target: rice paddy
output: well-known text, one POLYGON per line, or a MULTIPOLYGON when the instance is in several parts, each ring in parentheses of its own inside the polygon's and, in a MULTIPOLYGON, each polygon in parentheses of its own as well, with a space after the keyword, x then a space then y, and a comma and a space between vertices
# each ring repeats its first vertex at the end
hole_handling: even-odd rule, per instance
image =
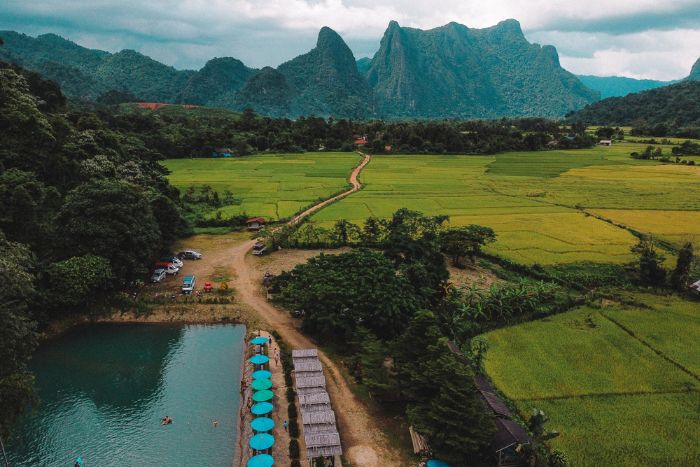
POLYGON ((171 171, 169 178, 170 182, 182 191, 192 186, 199 187, 207 185, 221 195, 228 189, 239 202, 219 209, 223 218, 243 214, 276 220, 290 217, 318 199, 325 198, 347 187, 349 174, 362 158, 357 153, 310 153, 284 155, 270 154, 228 159, 173 159, 164 161, 163 165, 171 171))
POLYGON ((557 316, 494 331, 485 335, 490 345, 486 360, 486 371, 500 390, 513 401, 524 419, 536 408, 544 410, 550 418, 549 427, 562 433, 550 443, 566 453, 572 465, 693 465, 700 456, 696 430, 700 420, 700 356, 695 345, 700 337, 700 318, 697 314, 697 304, 672 297, 638 296, 648 307, 625 307, 618 305, 602 308, 583 307, 557 316))
POLYGON ((342 218, 358 223, 370 216, 388 217, 398 208, 405 207, 431 214, 448 214, 452 225, 480 224, 493 227, 499 239, 487 249, 491 252, 525 264, 548 265, 573 262, 626 263, 633 259, 630 249, 638 240, 629 230, 642 231, 662 237, 676 232, 666 232, 669 221, 676 223, 681 231, 672 240, 677 242, 700 229, 698 222, 689 224, 700 209, 700 167, 634 160, 628 154, 643 149, 643 145, 624 143, 609 147, 597 147, 586 150, 552 151, 501 154, 494 156, 376 156, 362 174, 363 190, 319 212, 312 220, 327 226, 342 218), (648 210, 652 217, 663 212, 666 218, 643 229, 598 211, 614 209, 623 213, 648 210), (629 229, 614 224, 626 224, 629 229))

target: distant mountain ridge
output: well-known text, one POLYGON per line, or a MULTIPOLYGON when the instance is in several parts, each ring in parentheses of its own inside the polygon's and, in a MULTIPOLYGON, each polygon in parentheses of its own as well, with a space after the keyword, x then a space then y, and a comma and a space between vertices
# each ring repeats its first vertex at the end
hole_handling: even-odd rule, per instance
POLYGON ((640 92, 665 86, 676 83, 678 81, 664 81, 644 79, 637 79, 625 77, 613 76, 604 76, 576 75, 583 84, 592 89, 600 92, 601 98, 614 97, 621 97, 633 93, 640 92))
POLYGON ((321 29, 314 49, 276 68, 250 69, 237 59, 225 57, 212 59, 199 71, 175 69, 132 50, 115 53, 88 49, 53 34, 32 37, 9 31, 0 32, 6 44, 0 48, 0 60, 15 62, 57 81, 69 97, 94 100, 114 90, 130 94, 141 100, 223 107, 235 110, 251 107, 261 114, 294 117, 309 115, 357 118, 495 118, 503 116, 561 116, 598 99, 599 95, 561 67, 555 47, 528 43, 516 20, 506 20, 491 28, 473 29, 454 22, 431 30, 404 28, 392 20, 374 57, 356 62, 351 50, 336 32, 326 27, 321 29))
POLYGON ((675 84, 621 97, 611 97, 591 104, 567 117, 568 121, 599 125, 644 126, 664 125, 676 128, 691 127, 700 127, 700 80, 687 79, 675 84))

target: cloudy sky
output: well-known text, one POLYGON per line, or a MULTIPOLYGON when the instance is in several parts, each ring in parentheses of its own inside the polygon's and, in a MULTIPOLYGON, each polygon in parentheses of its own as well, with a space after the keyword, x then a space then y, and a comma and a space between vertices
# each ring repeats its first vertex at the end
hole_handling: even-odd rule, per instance
POLYGON ((475 28, 487 27, 509 17, 519 20, 527 38, 532 42, 557 46, 564 67, 578 74, 614 75, 668 80, 685 77, 700 54, 700 0, 435 0, 431 1, 419 0, 0 0, 0 29, 12 29, 32 35, 54 32, 85 46, 111 51, 132 48, 178 68, 199 68, 213 56, 233 56, 254 67, 275 66, 313 47, 318 29, 324 25, 332 27, 342 35, 358 58, 373 55, 389 20, 397 20, 401 25, 427 29, 453 21, 475 28))

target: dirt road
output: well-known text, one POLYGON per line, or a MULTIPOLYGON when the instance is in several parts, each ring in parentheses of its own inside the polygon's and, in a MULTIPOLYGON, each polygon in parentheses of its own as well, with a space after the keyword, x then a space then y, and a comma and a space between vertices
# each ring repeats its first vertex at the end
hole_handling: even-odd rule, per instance
MULTIPOLYGON (((376 425, 366 408, 353 394, 336 364, 322 352, 318 353, 326 371, 327 387, 336 415, 345 455, 352 465, 366 467, 403 465, 399 451, 392 447, 392 443, 376 425)), ((316 345, 298 329, 296 321, 285 312, 277 308, 267 301, 262 292, 261 280, 252 262, 256 259, 247 254, 255 243, 253 239, 229 250, 236 275, 234 286, 237 291, 237 301, 251 307, 294 348, 316 347, 316 345)), ((353 171, 350 176, 351 189, 313 206, 293 218, 288 224, 293 225, 312 213, 335 201, 359 190, 361 186, 358 177, 362 170, 370 161, 370 156, 365 154, 363 160, 353 171)))

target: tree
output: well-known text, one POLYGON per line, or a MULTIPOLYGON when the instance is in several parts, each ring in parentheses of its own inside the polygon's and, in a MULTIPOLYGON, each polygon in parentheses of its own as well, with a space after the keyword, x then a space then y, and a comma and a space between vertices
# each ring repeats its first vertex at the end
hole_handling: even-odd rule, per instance
POLYGON ((119 283, 125 283, 145 274, 147 265, 163 247, 161 233, 143 189, 132 184, 118 181, 95 180, 79 186, 68 194, 57 218, 57 224, 64 234, 65 251, 71 256, 92 255, 103 257, 109 260, 115 280, 119 283))
POLYGON ((351 243, 356 241, 360 235, 360 229, 356 225, 351 223, 344 219, 340 219, 335 223, 333 233, 333 239, 335 243, 342 246, 346 246, 351 243))
POLYGON ((639 255, 639 277, 641 282, 646 285, 657 286, 663 286, 666 276, 666 272, 662 265, 664 260, 664 256, 657 253, 652 239, 648 238, 644 238, 631 250, 639 255))
POLYGON ((34 400, 33 389, 33 377, 28 369, 27 364, 37 342, 36 324, 29 316, 28 309, 35 291, 34 259, 29 249, 21 244, 7 241, 0 230, 0 294, 0 324, 0 377, 0 435, 6 435, 23 410, 34 400))
POLYGON ((678 253, 677 264, 670 278, 671 286, 678 291, 684 291, 688 286, 694 255, 693 245, 689 242, 686 242, 678 253))
POLYGON ((372 216, 366 219, 360 234, 360 239, 365 246, 378 246, 384 243, 388 234, 387 223, 385 220, 372 216))
POLYGON ((72 311, 79 311, 82 306, 86 307, 94 303, 95 299, 105 293, 110 287, 110 282, 112 278, 112 273, 109 260, 98 256, 86 255, 71 258, 51 264, 47 271, 49 279, 49 299, 52 305, 60 307, 68 307, 72 311))
POLYGON ((342 348, 357 340, 357 334, 361 328, 367 329, 382 339, 390 339, 400 334, 417 307, 413 290, 405 278, 396 273, 391 263, 380 253, 361 249, 338 255, 320 255, 276 277, 272 285, 281 287, 280 299, 290 310, 304 310, 303 329, 322 342, 335 344, 342 348))
POLYGON ((468 225, 470 226, 448 229, 440 234, 440 242, 442 251, 450 256, 455 267, 463 267, 461 259, 468 256, 474 264, 476 255, 480 253, 483 246, 496 240, 496 236, 494 232, 491 228, 477 225, 468 225))

